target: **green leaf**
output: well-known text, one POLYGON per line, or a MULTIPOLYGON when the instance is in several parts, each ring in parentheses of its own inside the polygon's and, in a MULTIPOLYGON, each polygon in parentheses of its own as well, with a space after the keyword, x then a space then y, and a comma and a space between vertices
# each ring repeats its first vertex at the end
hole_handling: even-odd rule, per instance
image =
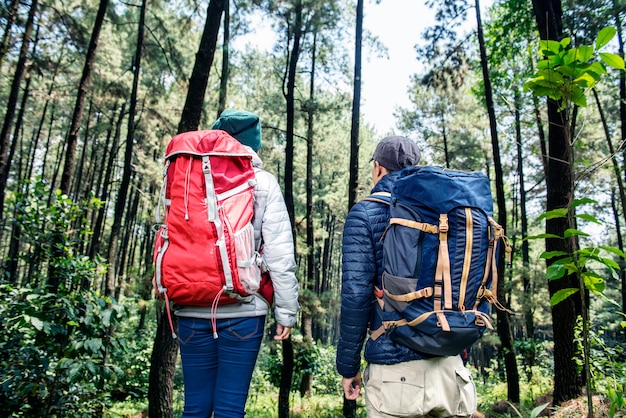
POLYGON ((584 45, 582 45, 577 48, 574 49, 577 50, 576 58, 581 62, 585 63, 590 60, 593 56, 593 48, 590 46, 584 45))
POLYGON ((601 225, 603 224, 593 216, 589 214, 576 214, 575 217, 586 221, 595 223, 601 225))
POLYGON ((553 238, 562 239, 562 237, 558 236, 559 235, 544 233, 546 234, 542 234, 531 236, 529 236, 525 239, 529 240, 540 239, 553 238))
POLYGON ((547 267, 546 272, 546 279, 550 281, 559 279, 563 277, 565 275, 566 271, 565 267, 563 264, 555 263, 547 267))
POLYGON ((561 251, 551 251, 547 252, 548 251, 544 252, 540 255, 540 258, 545 259, 550 259, 556 257, 563 256, 567 256, 568 254, 567 252, 561 251))
POLYGON ((589 234, 584 232, 577 229, 568 228, 564 233, 564 237, 567 238, 569 238, 575 236, 590 236, 589 234))
POLYGON ((578 48, 572 48, 567 51, 563 57, 563 65, 569 66, 570 65, 578 60, 579 60, 578 52, 578 48))
POLYGON ((578 106, 583 108, 587 107, 587 103, 585 94, 583 90, 579 87, 575 86, 572 90, 571 95, 571 101, 578 106))
POLYGON ((531 411, 531 415, 530 416, 531 418, 535 418, 539 416, 539 415, 546 407, 550 405, 550 403, 549 402, 538 406, 531 411))
POLYGON ((620 70, 624 70, 625 66, 623 58, 617 54, 613 53, 600 53, 599 55, 603 62, 613 68, 620 70))
POLYGON ((568 208, 558 208, 541 214, 538 218, 538 220, 546 219, 565 218, 568 216, 568 208))
POLYGON ((586 288, 591 291, 595 293, 603 293, 605 286, 605 280, 601 277, 594 273, 590 272, 585 272, 581 274, 586 288))
POLYGON ((615 35, 616 33, 616 28, 611 26, 607 26, 600 30, 596 39, 595 44, 595 50, 599 50, 608 44, 615 35))
POLYGON ((583 197, 585 198, 575 199, 573 200, 571 206, 573 208, 577 207, 584 204, 594 204, 599 203, 595 200, 587 197, 583 197))
POLYGON ((616 270, 619 270, 620 268, 619 264, 614 261, 614 260, 608 258, 602 257, 598 257, 599 261, 609 268, 616 270))
POLYGON ((609 246, 601 246, 598 248, 600 248, 610 253, 612 253, 622 258, 626 259, 626 253, 615 247, 609 246))
POLYGON ((602 75, 605 75, 607 72, 605 68, 601 63, 596 61, 592 63, 587 67, 587 71, 593 74, 596 81, 600 80, 602 75))
POLYGON ((596 82, 596 81, 590 74, 585 72, 573 81, 577 84, 577 85, 583 88, 590 88, 594 86, 596 82))
POLYGON ((561 45, 563 49, 567 48, 571 43, 571 38, 567 37, 564 37, 559 43, 560 47, 561 45))
POLYGON ((566 299, 570 296, 578 292, 578 288, 567 288, 557 291, 550 299, 550 306, 554 306, 566 299))
POLYGON ((44 322, 38 318, 34 317, 30 317, 30 322, 34 328, 40 331, 44 328, 44 322))

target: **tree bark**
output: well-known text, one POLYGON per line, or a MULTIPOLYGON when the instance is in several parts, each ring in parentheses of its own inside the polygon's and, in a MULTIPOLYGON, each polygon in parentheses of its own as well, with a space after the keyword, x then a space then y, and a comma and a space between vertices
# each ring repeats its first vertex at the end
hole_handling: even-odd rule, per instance
MULTIPOLYGON (((499 144, 494 104, 483 31, 479 0, 475 0, 478 36, 482 71, 485 90, 485 96, 490 125, 495 176, 496 192, 498 207, 498 223, 506 230, 507 217, 504 190, 503 170, 501 162, 499 144)), ((509 313, 497 310, 497 330, 501 340, 507 378, 508 400, 515 403, 519 402, 520 398, 519 377, 509 315, 509 313)), ((500 251, 497 269, 499 278, 497 291, 498 299, 504 302, 504 251, 500 251)))
POLYGON ((144 32, 146 5, 147 0, 142 0, 140 14, 136 48, 133 66, 133 81, 129 109, 128 125, 122 177, 121 183, 118 191, 115 206, 113 223, 110 230, 108 252, 107 259, 108 263, 106 296, 114 296, 116 285, 116 260, 123 215, 125 207, 133 169, 132 164, 135 128, 135 119, 137 104, 138 87, 141 69, 141 59, 144 36, 144 32))
POLYGON ((293 26, 293 44, 288 64, 287 87, 285 94, 287 119, 286 124, 285 168, 284 181, 284 187, 285 201, 294 233, 294 250, 296 241, 295 220, 295 208, 293 192, 293 183, 295 119, 295 89, 297 74, 298 63, 301 50, 300 46, 302 34, 302 0, 296 0, 295 9, 295 20, 293 26))
MULTIPOLYGON (((546 207, 547 211, 570 207, 573 200, 573 151, 571 146, 568 116, 566 110, 560 110, 557 102, 551 99, 547 99, 549 129, 548 136, 548 169, 546 181, 547 194, 546 207)), ((574 330, 577 318, 582 312, 580 298, 570 297, 551 308, 554 337, 554 403, 558 404, 581 395, 581 377, 578 372, 576 362, 577 348, 574 338, 574 330)), ((547 1, 533 0, 533 7, 541 39, 559 41, 562 35, 562 12, 560 0, 551 0, 547 1)), ((546 242, 546 251, 561 251, 571 255, 576 248, 576 241, 572 239, 558 239, 548 238, 546 242)), ((573 226, 572 218, 556 218, 546 220, 546 233, 562 236, 567 229, 573 226)), ((579 288, 578 279, 575 275, 569 275, 557 280, 551 280, 548 284, 550 297, 563 288, 579 288)), ((548 267, 556 260, 551 258, 547 263, 548 267)))
POLYGON ((66 149, 65 160, 60 185, 60 189, 63 194, 69 194, 71 181, 74 171, 75 156, 78 133, 80 129, 85 103, 90 85, 92 73, 100 35, 108 2, 108 0, 100 0, 99 6, 86 56, 82 74, 78 87, 78 92, 75 105, 68 137, 66 143, 66 149))
POLYGON ((0 67, 2 67, 8 48, 11 37, 12 26, 15 21, 20 2, 17 0, 11 0, 8 8, 7 6, 8 13, 6 16, 6 21, 4 33, 0 45, 0 67))
POLYGON ((6 105, 6 111, 4 120, 0 134, 0 172, 3 178, 0 181, 0 224, 2 221, 4 209, 5 194, 7 183, 7 178, 3 175, 9 171, 11 162, 8 157, 11 136, 21 83, 26 72, 26 64, 35 17, 38 6, 38 0, 33 0, 30 7, 29 13, 24 32, 19 56, 6 105))
POLYGON ((226 100, 228 91, 229 67, 229 55, 230 33, 230 0, 224 0, 224 15, 223 34, 222 57, 222 70, 220 80, 220 85, 217 115, 217 119, 226 108, 226 100))
POLYGON ((352 111, 350 151, 349 182, 348 210, 357 202, 359 165, 359 144, 360 110, 361 84, 362 50, 363 4, 363 0, 358 0, 356 12, 355 56, 354 69, 353 94, 352 111))
POLYGON ((207 17, 199 48, 196 54, 196 59, 190 80, 186 99, 178 129, 178 133, 197 130, 201 120, 203 105, 211 67, 213 62, 222 15, 224 8, 225 0, 211 0, 208 6, 207 13, 207 17))
MULTIPOLYGON (((197 130, 200 122, 206 89, 216 46, 218 33, 225 0, 211 0, 208 7, 206 22, 190 80, 185 104, 178 127, 178 133, 197 130)), ((157 316, 158 330, 153 343, 153 354, 151 360, 149 391, 149 404, 150 416, 161 417, 171 417, 173 412, 172 403, 172 391, 174 374, 176 365, 175 361, 178 351, 178 341, 166 331, 169 327, 166 317, 169 306, 163 305, 157 316)))
POLYGON ((516 89, 514 94, 515 106, 515 126, 517 150, 517 169, 519 181, 519 201, 521 225, 522 247, 522 257, 523 267, 522 271, 523 295, 523 307, 526 335, 527 338, 534 338, 534 316, 533 303, 534 287, 530 275, 530 257, 529 242, 525 239, 528 235, 528 225, 526 201, 525 179, 523 165, 523 159, 522 144, 523 140, 521 130, 521 116, 520 112, 521 106, 521 96, 520 91, 516 89))

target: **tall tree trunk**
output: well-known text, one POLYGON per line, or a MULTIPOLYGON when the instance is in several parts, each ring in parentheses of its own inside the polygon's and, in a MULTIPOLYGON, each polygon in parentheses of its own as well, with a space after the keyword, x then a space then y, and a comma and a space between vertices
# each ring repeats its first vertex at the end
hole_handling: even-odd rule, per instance
MULTIPOLYGON (((559 103, 551 99, 547 99, 548 121, 549 125, 548 140, 548 164, 546 209, 549 211, 561 208, 569 208, 574 198, 573 153, 571 144, 567 110, 559 110, 559 103)), ((570 297, 552 307, 552 319, 554 335, 554 403, 558 404, 581 395, 581 378, 576 365, 577 347, 573 337, 577 318, 583 311, 579 298, 570 297)), ((560 40, 562 36, 562 9, 560 0, 533 0, 533 8, 540 34, 542 40, 560 40)), ((567 229, 573 227, 572 217, 550 219, 546 220, 546 233, 562 236, 567 229)), ((572 254, 577 245, 574 239, 551 239, 546 239, 546 252, 557 251, 572 254)), ((567 275, 561 279, 549 281, 548 285, 550 297, 563 288, 579 288, 578 278, 574 275, 567 275)), ((547 261, 548 266, 557 260, 553 258, 547 261)))
MULTIPOLYGON (((358 190, 359 158, 360 100, 361 102, 361 84, 362 50, 363 18, 363 0, 358 0, 356 12, 355 47, 354 78, 353 85, 352 119, 351 118, 350 157, 348 194, 348 210, 356 203, 358 190)), ((344 399, 344 403, 350 401, 344 399)))
MULTIPOLYGON (((91 37, 86 56, 82 74, 78 87, 78 91, 68 136, 66 142, 64 165, 59 186, 61 193, 67 195, 70 191, 71 183, 74 171, 76 147, 86 99, 91 80, 91 76, 95 62, 95 57, 106 10, 108 4, 108 0, 100 0, 99 8, 96 17, 91 37)), ((49 279, 48 283, 54 293, 63 279, 52 261, 50 265, 48 275, 49 279)), ((62 255, 59 243, 63 241, 61 236, 56 236, 52 238, 55 243, 53 246, 53 259, 61 257, 62 255)))
MULTIPOLYGON (((166 315, 166 310, 170 308, 164 305, 160 301, 157 305, 157 327, 155 339, 150 360, 151 365, 149 374, 148 407, 148 417, 169 418, 174 417, 173 410, 173 396, 174 380, 178 350, 178 342, 176 338, 173 338, 166 315)), ((177 317, 172 315, 174 329, 177 329, 177 317)))
MULTIPOLYGON (((38 0, 32 0, 24 32, 18 60, 12 82, 6 105, 6 111, 4 120, 0 134, 0 172, 4 177, 4 173, 8 173, 11 162, 8 157, 11 136, 21 83, 26 72, 26 64, 35 17, 38 6, 38 0)), ((7 177, 0 180, 0 224, 3 218, 5 194, 7 183, 7 177)))
POLYGON ((132 174, 132 162, 134 142, 135 127, 135 119, 137 104, 138 87, 141 69, 141 59, 144 36, 144 30, 146 6, 147 0, 142 0, 141 6, 136 48, 133 66, 133 81, 129 109, 128 125, 122 177, 116 200, 113 223, 110 230, 109 243, 107 258, 108 264, 107 279, 107 283, 105 295, 114 297, 116 284, 115 278, 116 276, 115 262, 118 252, 119 237, 122 224, 122 221, 132 174))
MULTIPOLYGON (((348 209, 349 211, 357 200, 359 164, 359 130, 360 108, 361 82, 362 41, 363 16, 364 0, 358 0, 356 12, 355 47, 354 79, 353 86, 353 94, 352 117, 350 149, 349 184, 348 209)), ((343 393, 343 417, 352 418, 357 416, 357 405, 356 400, 348 400, 343 393)))
POLYGON ((228 90, 229 68, 230 24, 230 0, 224 0, 224 15, 223 34, 222 57, 222 68, 220 80, 220 86, 218 104, 217 119, 225 109, 228 90))
MULTIPOLYGON (((190 80, 185 104, 178 127, 178 133, 197 130, 200 122, 206 89, 216 46, 221 18, 226 0, 211 0, 208 6, 206 22, 190 80)), ((173 416, 172 399, 173 381, 178 350, 178 342, 168 331, 167 310, 171 308, 162 304, 157 317, 157 325, 158 331, 155 336, 151 361, 150 379, 148 394, 150 416, 168 418, 173 416)), ((173 329, 177 328, 176 321, 173 329)), ((175 316, 171 319, 176 320, 175 316)))
MULTIPOLYGON (((116 158, 120 136, 121 127, 125 113, 125 108, 126 104, 124 102, 120 110, 119 116, 116 123, 114 132, 109 128, 106 140, 102 154, 102 161, 100 165, 99 178, 97 185, 100 189, 99 199, 103 202, 108 202, 109 198, 109 188, 114 170, 114 163, 116 158), (109 143, 112 136, 113 142, 109 149, 109 143), (105 167, 105 160, 107 162, 105 167)), ((93 260, 99 254, 101 238, 102 234, 107 210, 106 203, 96 211, 96 218, 95 223, 92 227, 92 234, 88 250, 88 257, 93 260)), ((115 105, 111 119, 112 125, 116 116, 115 109, 115 105)))
POLYGON ((95 62, 95 58, 98 46, 99 38, 108 4, 108 0, 100 0, 99 6, 86 56, 82 74, 78 87, 78 91, 66 145, 66 150, 64 166, 60 184, 60 189, 63 194, 68 194, 70 190, 70 186, 74 171, 76 146, 83 115, 84 107, 91 81, 91 76, 95 62))
MULTIPOLYGON (((485 96, 490 125, 495 176, 496 192, 498 207, 498 222, 506 231, 507 217, 504 187, 503 172, 500 155, 498 135, 491 83, 489 73, 488 62, 484 40, 479 0, 475 0, 475 4, 479 45, 483 78, 485 89, 485 96)), ((520 398, 519 377, 513 340, 508 312, 497 310, 497 330, 500 337, 504 355, 507 378, 508 396, 509 401, 518 403, 520 398)), ((500 251, 499 262, 497 268, 499 278, 497 292, 498 299, 504 301, 504 251, 500 251)))
MULTIPOLYGON (((295 9, 295 19, 293 27, 293 44, 288 64, 287 87, 285 94, 286 104, 286 114, 287 118, 286 125, 285 164, 284 179, 284 198, 292 227, 294 240, 294 251, 296 247, 295 210, 293 191, 294 148, 295 122, 295 90, 298 62, 301 50, 300 45, 302 35, 302 0, 296 0, 295 9)), ((294 356, 292 339, 282 340, 283 356, 283 363, 280 382, 278 414, 279 418, 289 418, 289 397, 293 372, 294 356)))
MULTIPOLYGON (((528 237, 528 218, 526 202, 525 177, 523 167, 523 161, 521 123, 521 118, 520 109, 522 104, 520 91, 516 89, 514 94, 515 106, 515 126, 517 150, 517 169, 519 181, 519 202, 521 223, 522 249, 522 257, 523 267, 522 272, 523 294, 523 308, 526 333, 527 338, 534 338, 534 321, 533 284, 530 275, 530 265, 529 242, 524 238, 528 237)), ((531 366, 534 365, 531 358, 531 366)))
POLYGON ((206 21, 199 48, 196 54, 196 59, 190 80, 182 117, 178 127, 178 133, 197 130, 201 120, 203 104, 211 68, 213 62, 222 15, 226 0, 211 0, 208 5, 206 21))
MULTIPOLYGON (((623 144, 626 139, 626 75, 623 71, 619 71, 619 98, 620 96, 619 104, 620 126, 620 144, 623 144)), ((622 32, 622 26, 620 4, 617 0, 613 0, 613 8, 616 26, 618 45, 618 52, 621 57, 624 58, 624 44, 622 32)), ((626 159, 626 147, 622 149, 623 159, 626 159)), ((626 179, 626 165, 624 168, 624 176, 626 179)), ((625 212, 622 216, 626 216, 625 212)))
POLYGON ((314 130, 314 120, 316 109, 314 82, 315 82, 316 39, 316 35, 314 33, 310 79, 310 90, 308 103, 306 107, 307 113, 307 144, 306 167, 306 231, 307 253, 307 274, 303 289, 315 289, 315 255, 314 248, 315 244, 314 235, 313 204, 313 152, 314 130))
MULTIPOLYGON (((24 213, 24 208, 20 205, 15 205, 12 222, 11 234, 9 242, 9 251, 6 262, 4 275, 8 277, 10 283, 18 283, 19 248, 21 237, 21 229, 18 221, 24 213)), ((20 109, 15 128, 9 154, 9 161, 13 160, 17 143, 17 140, 22 123, 28 97, 30 93, 30 87, 31 77, 27 76, 26 84, 21 103, 20 109)), ((2 175, 2 181, 6 182, 9 176, 9 169, 6 165, 5 171, 2 175)), ((24 196, 28 186, 24 183, 17 186, 24 191, 24 196)), ((15 176, 19 180, 21 175, 15 176)))
POLYGON ((592 89, 592 90, 596 104, 601 120, 605 137, 611 158, 612 166, 615 178, 618 188, 618 195, 621 206, 623 216, 626 216, 626 193, 623 180, 621 175, 619 163, 617 159, 616 151, 612 143, 608 124, 596 89, 592 89))
POLYGON ((300 46, 302 35, 302 0, 296 0, 295 9, 295 20, 292 28, 293 32, 293 44, 288 64, 287 89, 285 93, 286 105, 286 114, 287 118, 286 125, 285 167, 284 181, 285 201, 294 233, 294 246, 296 241, 295 220, 295 209, 293 191, 293 184, 295 117, 295 88, 296 84, 298 63, 301 50, 300 46))
POLYGON ((9 6, 7 7, 8 13, 6 16, 6 21, 4 33, 0 45, 0 68, 2 67, 8 48, 11 37, 12 27, 15 21, 20 2, 17 0, 11 0, 9 6))

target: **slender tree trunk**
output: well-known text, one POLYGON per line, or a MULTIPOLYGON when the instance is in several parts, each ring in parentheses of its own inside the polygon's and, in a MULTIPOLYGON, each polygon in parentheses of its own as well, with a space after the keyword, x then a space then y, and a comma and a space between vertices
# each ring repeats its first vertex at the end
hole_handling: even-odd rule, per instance
POLYGON ((9 6, 7 7, 8 13, 6 17, 6 22, 5 29, 0 46, 0 68, 2 67, 8 48, 11 37, 11 33, 13 25, 14 24, 19 6, 19 0, 11 0, 9 6))
MULTIPOLYGON (((498 136, 491 84, 488 67, 488 63, 481 20, 479 0, 475 0, 475 4, 482 71, 485 88, 485 96, 490 125, 495 176, 496 192, 498 207, 498 223, 506 230, 507 217, 503 175, 499 146, 498 136)), ((507 312, 497 310, 497 328, 500 338, 504 355, 507 378, 508 398, 511 402, 518 403, 520 398, 519 377, 512 337, 510 319, 507 312)), ((499 262, 497 267, 499 280, 497 292, 498 298, 503 302, 504 292, 504 251, 500 251, 499 262)))
POLYGON ((8 158, 11 136, 21 83, 26 72, 26 64, 32 31, 34 25, 34 21, 38 6, 38 0, 32 0, 24 32, 19 56, 6 105, 6 111, 4 120, 0 134, 0 171, 3 177, 0 181, 0 224, 3 218, 5 194, 7 183, 7 178, 3 176, 10 168, 11 161, 8 158))
MULTIPOLYGON (((149 415, 154 417, 167 418, 172 417, 173 412, 172 403, 172 388, 178 350, 178 342, 168 331, 169 325, 166 319, 167 311, 171 307, 160 304, 157 317, 157 333, 154 340, 151 360, 150 379, 148 392, 149 408, 149 415)), ((178 133, 197 130, 200 122, 206 89, 216 46, 221 18, 226 0, 211 0, 208 6, 206 22, 190 80, 185 104, 178 127, 178 133)), ((173 326, 177 329, 177 322, 173 326)))
MULTIPOLYGON (((11 283, 18 283, 19 248, 21 237, 21 229, 18 220, 23 216, 23 207, 20 205, 15 205, 12 222, 11 235, 9 242, 9 253, 7 257, 7 262, 5 268, 5 274, 11 283)), ((30 85, 31 79, 28 75, 17 120, 9 154, 9 161, 13 160, 17 143, 17 140, 22 123, 28 97, 30 93, 30 85)), ((5 171, 2 175, 2 181, 6 182, 9 176, 9 167, 5 166, 5 171)), ((19 188, 26 191, 28 185, 18 185, 19 188)), ((17 179, 22 178, 18 174, 17 179)))
MULTIPOLYGON (((619 98, 620 96, 619 104, 620 126, 620 144, 623 144, 626 139, 626 75, 623 71, 619 71, 619 98)), ((622 30, 620 2, 613 0, 613 5, 616 27, 618 43, 618 52, 621 57, 624 58, 624 44, 622 30)), ((626 159, 626 146, 622 150, 623 159, 626 159)), ((626 165, 624 168, 624 176, 626 179, 626 165)), ((622 216, 626 216, 625 212, 622 216)))
POLYGON ((298 63, 301 50, 300 46, 302 34, 302 0, 296 0, 295 9, 295 19, 293 27, 293 44, 288 64, 287 87, 285 96, 286 102, 286 113, 287 117, 286 126, 285 167, 284 181, 285 201, 294 233, 294 246, 296 241, 295 220, 295 208, 293 192, 293 184, 295 120, 295 89, 297 74, 298 63))
MULTIPOLYGON (((353 92, 350 151, 349 181, 348 210, 356 203, 358 190, 359 158, 359 142, 360 114, 361 80, 362 76, 361 72, 362 50, 363 4, 363 0, 358 0, 356 12, 355 49, 353 92)), ((344 415, 346 407, 345 403, 350 401, 344 399, 344 415)), ((356 409, 356 402, 354 406, 356 409)))
POLYGON ((61 179, 60 189, 63 194, 68 194, 70 190, 70 186, 74 170, 76 146, 83 115, 84 107, 91 81, 91 76, 95 62, 95 58, 98 46, 99 38, 108 4, 108 0, 100 0, 99 6, 84 64, 83 71, 80 82, 78 86, 78 92, 67 140, 64 167, 61 179))
MULTIPOLYGON (((560 110, 557 102, 551 99, 547 99, 549 129, 548 138, 548 171, 546 181, 547 192, 546 207, 548 211, 563 208, 569 208, 574 198, 573 151, 571 146, 568 116, 566 110, 560 110)), ((574 331, 578 315, 583 314, 580 298, 570 297, 552 307, 552 319, 554 335, 554 403, 559 404, 567 400, 580 396, 582 380, 576 364, 577 348, 574 338, 574 331)), ((551 0, 545 1, 533 0, 533 7, 538 27, 542 40, 554 40, 559 41, 562 35, 562 9, 560 0, 551 0)), ((575 239, 546 239, 546 251, 559 251, 571 255, 577 247, 575 239)), ((562 236, 567 229, 573 227, 572 218, 556 218, 546 220, 546 233, 562 236)), ((561 279, 549 281, 548 285, 550 297, 563 288, 579 288, 578 276, 568 275, 561 279)), ((547 263, 548 267, 556 260, 551 258, 547 263)))
MULTIPOLYGON (((178 342, 176 338, 172 338, 172 335, 166 315, 166 310, 170 308, 164 305, 160 301, 157 305, 157 327, 156 334, 150 361, 151 366, 149 374, 148 413, 148 417, 169 418, 174 416, 173 405, 172 401, 173 397, 174 379, 178 349, 178 342)), ((177 317, 172 315, 173 323, 175 331, 177 328, 177 317)))
POLYGON ((612 143, 608 124, 600 101, 596 89, 592 89, 593 94, 601 120, 610 155, 615 178, 618 188, 618 194, 623 216, 626 216, 626 194, 623 180, 621 175, 619 162, 617 160, 616 151, 612 143))
POLYGON ((225 109, 228 89, 229 69, 229 55, 230 33, 230 0, 224 0, 224 15, 223 34, 222 57, 222 69, 220 81, 220 86, 218 104, 217 119, 225 109))
POLYGON ((524 295, 523 307, 527 338, 534 338, 534 321, 533 284, 530 275, 530 259, 529 242, 525 239, 528 235, 528 217, 526 203, 525 177, 523 167, 523 161, 521 123, 520 109, 522 104, 520 91, 516 88, 515 93, 515 125, 517 149, 517 168, 519 180, 519 203, 521 216, 522 254, 523 269, 522 272, 522 279, 524 295))
POLYGON ((141 6, 136 49, 133 66, 133 82, 129 107, 128 125, 122 177, 122 180, 117 195, 114 213, 114 219, 110 231, 108 252, 107 256, 108 264, 106 294, 108 296, 113 296, 115 292, 116 283, 115 279, 116 275, 115 266, 118 253, 119 238, 126 201, 130 185, 132 173, 132 162, 134 142, 135 127, 135 119, 137 103, 138 88, 141 69, 141 59, 144 36, 144 31, 146 4, 147 0, 142 0, 141 6))
MULTIPOLYGON (((70 127, 66 143, 64 165, 59 186, 61 193, 65 195, 69 194, 74 171, 76 147, 79 132, 82 120, 85 103, 91 82, 91 76, 95 62, 95 57, 106 10, 108 4, 108 0, 100 0, 99 8, 96 17, 86 57, 80 82, 79 83, 77 96, 70 127)), ((50 265, 48 276, 49 280, 48 283, 54 293, 63 279, 58 272, 53 261, 50 265)), ((53 260, 62 256, 59 243, 63 241, 61 236, 55 236, 53 247, 53 260)))
MULTIPOLYGON (((294 144, 295 116, 295 90, 298 62, 300 54, 300 45, 302 34, 302 0, 297 0, 295 6, 295 19, 293 27, 293 44, 288 64, 287 89, 285 94, 287 119, 286 124, 285 168, 284 181, 284 192, 286 205, 292 227, 294 240, 294 251, 296 247, 295 214, 295 208, 293 192, 294 144)), ((290 338, 282 341, 283 353, 283 362, 280 381, 278 414, 279 418, 289 418, 289 397, 293 372, 294 356, 293 344, 290 338)))
POLYGON ((220 25, 220 23, 224 9, 225 0, 211 0, 208 5, 207 16, 203 33, 190 80, 182 117, 178 127, 178 133, 197 130, 200 123, 206 90, 211 67, 213 62, 220 25))
MULTIPOLYGON (((126 104, 124 102, 120 110, 119 116, 115 125, 115 132, 108 130, 107 138, 102 155, 102 162, 100 165, 100 178, 98 182, 100 189, 99 199, 103 202, 108 202, 109 198, 109 188, 114 170, 114 164, 118 149, 118 145, 120 137, 121 127, 125 113, 125 108, 126 104), (109 150, 108 146, 112 136, 113 142, 109 150), (106 156, 108 157, 106 167, 104 164, 106 156)), ((92 228, 92 234, 90 244, 88 250, 88 257, 93 260, 99 254, 101 238, 107 209, 105 204, 97 210, 95 223, 92 228)), ((116 118, 115 110, 111 118, 111 123, 116 118)))
POLYGON ((310 80, 310 88, 308 104, 306 108, 307 112, 307 144, 306 167, 306 231, 307 253, 307 270, 306 281, 303 287, 305 289, 311 289, 315 287, 315 258, 314 247, 315 243, 314 238, 313 201, 313 156, 314 118, 316 110, 314 82, 315 82, 316 37, 314 34, 310 80))

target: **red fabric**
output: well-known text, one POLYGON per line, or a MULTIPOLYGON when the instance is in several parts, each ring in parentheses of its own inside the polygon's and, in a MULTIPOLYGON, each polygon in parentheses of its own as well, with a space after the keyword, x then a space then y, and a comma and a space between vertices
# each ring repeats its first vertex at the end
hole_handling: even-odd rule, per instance
MULTIPOLYGON (((208 220, 205 177, 202 171, 202 155, 209 155, 216 194, 226 192, 254 178, 254 173, 249 152, 233 138, 223 131, 199 131, 180 134, 174 137, 167 146, 166 156, 171 162, 167 171, 166 197, 171 203, 166 211, 165 220, 169 241, 161 263, 161 283, 166 288, 169 299, 180 305, 195 305, 210 306, 225 284, 224 268, 217 243, 217 226, 208 220)), ((246 296, 245 291, 239 282, 233 234, 250 223, 253 215, 253 188, 249 187, 242 193, 231 197, 218 204, 223 208, 218 211, 224 235, 235 292, 246 296)), ((218 303, 231 303, 236 301, 222 292, 218 303)), ((158 238, 155 244, 155 262, 158 249, 164 243, 158 238)))

